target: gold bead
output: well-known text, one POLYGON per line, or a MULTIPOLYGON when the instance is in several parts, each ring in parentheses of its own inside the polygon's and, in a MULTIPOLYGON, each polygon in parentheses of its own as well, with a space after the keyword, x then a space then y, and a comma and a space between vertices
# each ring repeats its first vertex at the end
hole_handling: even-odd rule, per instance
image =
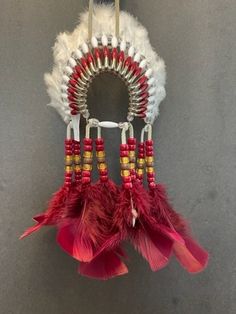
POLYGON ((143 175, 144 172, 143 169, 137 169, 136 173, 139 175, 143 175))
POLYGON ((92 169, 92 165, 88 164, 84 164, 83 166, 83 170, 87 171, 91 171, 92 169))
POLYGON ((153 173, 154 172, 154 168, 152 167, 147 167, 146 170, 147 173, 153 173))
POLYGON ((68 165, 65 167, 65 171, 68 173, 69 173, 73 172, 73 167, 68 165))
POLYGON ((125 177, 130 176, 130 171, 128 170, 122 170, 121 173, 122 178, 124 176, 125 177))
POLYGON ((105 151, 97 151, 96 154, 97 157, 105 157, 105 151))
POLYGON ((81 162, 81 156, 79 155, 74 155, 74 162, 77 164, 81 162))
POLYGON ((101 170, 106 170, 107 168, 107 167, 106 163, 102 163, 98 164, 98 169, 101 170))
POLYGON ((135 151, 129 151, 129 156, 131 157, 135 157, 135 151))
POLYGON ((81 166, 79 165, 75 165, 74 170, 76 172, 80 172, 81 170, 81 166))
POLYGON ((135 163, 130 163, 130 169, 135 169, 135 163))
POLYGON ((137 161, 139 164, 144 164, 145 162, 146 161, 142 158, 138 158, 137 161))
POLYGON ((146 158, 146 162, 153 162, 154 161, 154 157, 152 156, 147 156, 146 158))
POLYGON ((129 158, 127 157, 121 157, 120 160, 120 162, 125 164, 129 163, 129 158))
POLYGON ((86 151, 83 153, 83 157, 90 158, 92 158, 93 155, 92 152, 88 151, 86 151))

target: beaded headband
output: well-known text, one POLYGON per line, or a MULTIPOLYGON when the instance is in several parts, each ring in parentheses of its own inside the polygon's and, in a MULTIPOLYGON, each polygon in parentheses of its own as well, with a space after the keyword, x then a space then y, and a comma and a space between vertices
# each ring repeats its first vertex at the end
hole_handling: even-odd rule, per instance
POLYGON ((21 237, 25 237, 45 226, 55 226, 57 230, 57 242, 60 247, 79 262, 78 272, 82 275, 98 279, 107 279, 128 273, 128 269, 125 263, 126 255, 122 247, 123 241, 129 241, 148 263, 154 272, 167 265, 173 254, 188 272, 195 273, 204 269, 208 261, 208 253, 192 238, 187 223, 173 208, 168 199, 164 186, 156 182, 154 162, 154 142, 152 138, 152 125, 158 114, 159 103, 165 98, 165 69, 164 62, 152 49, 145 28, 126 12, 119 12, 119 1, 115 0, 115 11, 112 6, 102 5, 93 8, 93 1, 90 0, 89 11, 81 15, 81 22, 72 33, 63 33, 58 36, 54 49, 54 65, 52 73, 44 75, 52 106, 57 110, 67 124, 67 133, 65 141, 65 167, 64 184, 52 197, 45 212, 33 217, 36 224, 25 231, 21 237), (90 116, 87 100, 88 89, 94 77, 103 72, 109 72, 120 77, 128 87, 129 103, 126 122, 100 121, 90 116), (109 179, 102 128, 112 128, 116 127, 121 130, 120 157, 120 173, 123 184, 119 186, 109 179), (143 119, 145 125, 141 132, 138 146, 131 121, 136 117, 143 119), (95 151, 99 180, 92 183, 93 157, 95 151), (86 119, 85 137, 81 144, 80 137, 80 116, 86 119), (91 128, 97 128, 97 136, 94 140, 90 135, 91 128), (146 178, 147 188, 143 183, 146 178))

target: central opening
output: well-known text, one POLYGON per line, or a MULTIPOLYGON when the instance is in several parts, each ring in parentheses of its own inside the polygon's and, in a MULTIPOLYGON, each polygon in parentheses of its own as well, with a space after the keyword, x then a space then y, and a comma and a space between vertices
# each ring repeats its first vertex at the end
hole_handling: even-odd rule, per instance
MULTIPOLYGON (((113 73, 103 72, 94 78, 88 90, 88 109, 90 113, 90 118, 95 118, 101 121, 106 121, 123 122, 127 121, 128 108, 129 100, 129 96, 127 87, 121 78, 120 78, 113 73)), ((121 130, 117 128, 113 129, 108 129, 102 128, 102 136, 105 141, 106 161, 107 161, 109 173, 109 177, 113 178, 118 183, 120 183, 119 147, 121 130)), ((92 128, 91 132, 95 138, 96 136, 96 130, 92 128)), ((98 178, 97 171, 93 172, 94 179, 98 178)), ((95 164, 93 169, 96 169, 95 164)))
POLYGON ((88 91, 88 108, 90 113, 90 117, 98 119, 100 121, 108 121, 121 122, 126 121, 127 116, 128 112, 129 96, 127 87, 121 78, 112 73, 106 72, 101 73, 93 79, 88 91))

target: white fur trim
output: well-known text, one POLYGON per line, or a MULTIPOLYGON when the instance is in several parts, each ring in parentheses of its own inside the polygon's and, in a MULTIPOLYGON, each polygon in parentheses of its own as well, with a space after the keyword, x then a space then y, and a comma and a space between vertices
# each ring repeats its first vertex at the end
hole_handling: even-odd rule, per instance
MULTIPOLYGON (((88 40, 88 11, 87 11, 80 15, 80 22, 73 32, 69 33, 68 32, 60 33, 53 48, 54 62, 53 72, 45 74, 45 81, 48 93, 51 99, 49 105, 55 108, 62 117, 65 122, 70 121, 71 117, 68 113, 61 96, 61 86, 63 81, 65 81, 65 77, 62 78, 65 70, 69 75, 72 70, 70 66, 68 66, 68 61, 73 53, 78 54, 82 52, 77 50, 78 47, 88 40)), ((156 53, 153 49, 149 41, 147 30, 131 15, 128 12, 120 11, 120 38, 125 42, 129 42, 131 46, 136 49, 131 48, 132 55, 136 51, 146 58, 148 68, 152 70, 152 75, 157 81, 156 103, 154 115, 149 118, 152 123, 157 115, 160 102, 165 98, 165 88, 164 88, 166 77, 165 66, 164 62, 156 53)), ((94 7, 93 22, 93 28, 92 32, 95 37, 101 37, 104 45, 107 40, 107 36, 115 36, 115 12, 113 6, 102 4, 94 7)), ((150 77, 151 71, 147 70, 150 77)))

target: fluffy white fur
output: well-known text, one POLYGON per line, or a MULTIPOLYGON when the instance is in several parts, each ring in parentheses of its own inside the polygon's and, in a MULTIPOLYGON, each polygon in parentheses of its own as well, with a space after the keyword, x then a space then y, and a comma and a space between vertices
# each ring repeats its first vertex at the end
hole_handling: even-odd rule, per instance
MULTIPOLYGON (((61 98, 61 88, 63 71, 72 52, 80 45, 88 39, 88 10, 80 15, 80 22, 72 33, 65 32, 58 35, 53 49, 54 61, 54 65, 52 73, 45 73, 45 81, 47 86, 47 90, 51 100, 50 105, 56 109, 66 123, 70 121, 71 117, 67 107, 66 107, 61 98)), ((149 41, 147 30, 131 15, 128 12, 120 11, 120 37, 133 45, 137 51, 147 59, 149 65, 153 71, 153 75, 157 81, 156 105, 153 111, 152 123, 158 114, 158 108, 160 103, 165 97, 165 88, 164 88, 166 76, 164 61, 159 57, 153 49, 149 41)), ((104 34, 109 35, 115 35, 115 13, 113 5, 101 4, 94 7, 93 22, 93 36, 99 37, 104 34)))

